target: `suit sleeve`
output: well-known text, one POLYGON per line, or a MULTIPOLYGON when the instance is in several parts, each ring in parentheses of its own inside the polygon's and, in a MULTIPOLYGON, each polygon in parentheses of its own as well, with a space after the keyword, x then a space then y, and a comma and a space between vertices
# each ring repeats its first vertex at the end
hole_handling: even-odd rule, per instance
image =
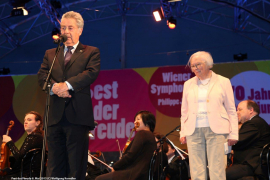
POLYGON ((77 92, 88 86, 89 86, 95 81, 98 76, 100 69, 100 52, 98 48, 94 48, 88 58, 89 58, 86 68, 80 73, 79 74, 68 79, 67 80, 73 88, 75 92, 77 92))
POLYGON ((181 120, 180 118, 181 125, 180 138, 183 137, 185 137, 185 126, 184 128, 185 123, 183 123, 187 120, 188 116, 188 104, 187 99, 186 95, 187 97, 188 84, 186 81, 184 84, 182 99, 181 110, 181 120))
POLYGON ((249 122, 245 122, 247 123, 243 124, 239 132, 239 140, 236 145, 233 146, 233 149, 236 150, 246 149, 247 148, 256 141, 258 140, 260 133, 258 129, 255 124, 249 122))
POLYGON ((133 162, 135 161, 135 160, 140 154, 143 148, 145 141, 146 138, 144 137, 145 135, 145 133, 141 131, 139 131, 135 136, 131 145, 131 148, 126 152, 128 153, 124 154, 122 158, 113 165, 113 168, 116 170, 120 170, 128 166, 133 162))
POLYGON ((229 117, 230 127, 230 133, 229 131, 228 139, 233 139, 238 140, 238 119, 237 117, 235 104, 233 90, 232 91, 232 86, 229 79, 226 78, 225 85, 225 89, 224 87, 225 92, 225 96, 224 105, 227 113, 229 117))

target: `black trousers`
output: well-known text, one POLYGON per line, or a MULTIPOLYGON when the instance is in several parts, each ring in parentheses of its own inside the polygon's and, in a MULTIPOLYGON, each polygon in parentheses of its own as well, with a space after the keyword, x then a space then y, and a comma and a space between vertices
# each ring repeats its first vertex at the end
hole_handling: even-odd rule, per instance
POLYGON ((112 172, 98 176, 95 180, 112 180, 113 176, 113 172, 112 172))
POLYGON ((254 176, 254 172, 252 168, 251 166, 250 168, 250 166, 246 164, 247 165, 241 164, 236 164, 226 169, 226 180, 235 180, 239 179, 243 177, 250 176, 254 176))
POLYGON ((47 143, 48 145, 48 163, 46 175, 48 177, 55 177, 62 178, 64 177, 73 178, 77 180, 85 179, 86 173, 88 156, 89 136, 89 127, 87 126, 78 125, 70 123, 64 115, 60 122, 58 124, 48 127, 47 143))

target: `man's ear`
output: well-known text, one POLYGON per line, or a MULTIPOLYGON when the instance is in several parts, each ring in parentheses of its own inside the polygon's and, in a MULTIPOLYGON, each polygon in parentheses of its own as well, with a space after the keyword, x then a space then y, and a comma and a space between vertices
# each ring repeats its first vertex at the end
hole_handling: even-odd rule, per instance
POLYGON ((77 29, 79 30, 79 35, 81 35, 83 30, 82 28, 77 29))
POLYGON ((250 114, 253 114, 254 112, 254 108, 252 107, 248 110, 250 110, 250 114))

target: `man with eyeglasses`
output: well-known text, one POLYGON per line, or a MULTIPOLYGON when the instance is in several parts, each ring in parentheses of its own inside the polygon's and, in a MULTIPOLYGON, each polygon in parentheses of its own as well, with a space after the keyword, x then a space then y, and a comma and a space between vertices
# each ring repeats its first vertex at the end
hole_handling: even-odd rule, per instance
MULTIPOLYGON (((61 21, 61 34, 67 35, 67 40, 61 48, 54 64, 54 68, 52 70, 52 90, 50 93, 50 106, 48 122, 48 134, 47 138, 48 146, 48 158, 47 177, 64 178, 85 179, 87 164, 89 137, 88 135, 89 131, 95 129, 91 97, 90 92, 90 86, 98 76, 100 68, 100 53, 98 48, 90 46, 83 45, 79 40, 83 30, 84 22, 82 16, 78 13, 71 11, 63 14, 61 21)), ((38 73, 39 86, 43 87, 44 81, 52 64, 56 49, 55 48, 46 51, 41 67, 38 73)))

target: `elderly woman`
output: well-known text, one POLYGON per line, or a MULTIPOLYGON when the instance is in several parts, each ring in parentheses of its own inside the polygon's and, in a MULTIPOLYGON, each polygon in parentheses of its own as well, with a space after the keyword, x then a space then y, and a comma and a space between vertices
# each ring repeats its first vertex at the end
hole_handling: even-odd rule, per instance
POLYGON ((227 140, 229 146, 234 145, 238 139, 238 123, 232 87, 229 79, 216 74, 210 70, 213 66, 213 60, 211 54, 203 51, 200 51, 193 54, 190 58, 188 64, 192 71, 196 76, 185 82, 183 92, 181 112, 181 123, 180 142, 183 144, 187 143, 189 154, 191 177, 192 180, 203 180, 207 179, 207 166, 209 169, 210 180, 226 180, 225 171, 224 144, 227 140))
MULTIPOLYGON (((20 149, 17 148, 12 140, 10 136, 4 135, 3 136, 3 143, 4 141, 12 153, 14 158, 15 158, 15 163, 13 167, 12 166, 12 171, 8 173, 7 180, 11 177, 20 177, 20 172, 21 162, 23 158, 26 154, 30 150, 43 147, 43 123, 41 115, 37 112, 33 111, 31 111, 25 115, 24 122, 24 128, 27 134, 27 136, 24 141, 20 149)), ((34 164, 32 164, 33 169, 32 170, 32 177, 39 177, 40 167, 41 161, 40 163, 41 157, 40 155, 40 160, 38 161, 34 161, 34 164)), ((24 168, 23 177, 29 177, 30 171, 30 159, 24 159, 24 168)))
POLYGON ((97 177, 96 180, 148 180, 148 174, 150 163, 153 153, 157 148, 157 146, 153 132, 155 128, 156 121, 155 117, 151 112, 147 111, 139 111, 135 116, 134 122, 137 132, 134 138, 129 145, 124 153, 122 158, 113 165, 112 173, 105 174, 97 177))

